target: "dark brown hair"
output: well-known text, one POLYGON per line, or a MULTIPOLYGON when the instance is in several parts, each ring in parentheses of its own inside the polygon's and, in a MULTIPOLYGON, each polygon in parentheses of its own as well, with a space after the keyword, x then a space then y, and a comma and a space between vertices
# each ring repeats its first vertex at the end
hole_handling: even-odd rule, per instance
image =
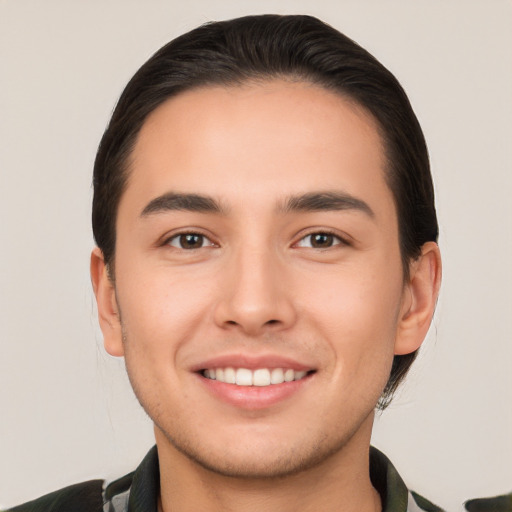
MULTIPOLYGON (((438 229, 428 154, 422 130, 404 91, 394 76, 370 54, 356 43, 330 26, 313 17, 296 15, 289 16, 261 15, 205 24, 175 39, 163 47, 140 68, 124 89, 101 141, 94 166, 94 192, 92 221, 95 239, 113 278, 116 237, 116 216, 120 199, 129 178, 129 158, 140 130, 147 116, 165 101, 181 92, 202 86, 215 85, 231 86, 249 81, 285 78, 313 83, 354 101, 368 111, 377 121, 387 157, 386 179, 394 198, 398 216, 400 245, 404 274, 407 279, 410 261, 419 256, 423 243, 437 241, 438 229)), ((416 352, 395 357, 390 377, 379 404, 382 409, 386 406, 416 357, 416 352)))

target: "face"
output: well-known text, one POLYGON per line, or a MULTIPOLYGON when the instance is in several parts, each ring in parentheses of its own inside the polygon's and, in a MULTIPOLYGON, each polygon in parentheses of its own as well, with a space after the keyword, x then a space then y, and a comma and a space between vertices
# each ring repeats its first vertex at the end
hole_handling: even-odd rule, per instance
POLYGON ((402 333, 402 321, 411 305, 409 284, 403 282, 396 214, 392 195, 385 181, 383 148, 374 121, 363 110, 339 96, 312 85, 279 81, 231 88, 211 87, 183 93, 162 105, 146 120, 132 154, 129 180, 118 210, 114 285, 103 284, 105 300, 98 299, 100 315, 108 317, 104 332, 108 352, 125 356, 128 373, 138 399, 155 423, 159 444, 223 475, 265 476, 289 474, 334 457, 352 443, 368 444, 374 407, 388 379, 394 353, 416 350, 402 333))

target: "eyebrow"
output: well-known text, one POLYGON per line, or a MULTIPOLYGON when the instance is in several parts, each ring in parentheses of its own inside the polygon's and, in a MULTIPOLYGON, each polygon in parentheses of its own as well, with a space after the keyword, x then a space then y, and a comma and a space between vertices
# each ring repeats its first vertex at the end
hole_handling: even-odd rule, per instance
POLYGON ((225 210, 218 201, 211 197, 197 194, 179 193, 169 192, 155 198, 149 202, 141 212, 141 217, 149 216, 153 214, 162 213, 169 211, 185 211, 207 213, 226 214, 225 210))
POLYGON ((362 212, 372 218, 375 217, 375 213, 366 202, 351 195, 343 192, 330 191, 324 192, 313 192, 295 196, 291 196, 286 199, 279 209, 286 213, 291 212, 339 211, 344 210, 354 210, 362 212))
MULTIPOLYGON (((328 191, 326 192, 312 192, 288 197, 278 206, 278 210, 284 213, 299 212, 331 211, 352 210, 360 211, 373 218, 375 214, 368 204, 362 200, 343 192, 328 191)), ((196 194, 168 192, 151 200, 144 208, 141 213, 141 218, 154 214, 170 211, 185 211, 226 215, 226 209, 215 199, 209 196, 196 194)))

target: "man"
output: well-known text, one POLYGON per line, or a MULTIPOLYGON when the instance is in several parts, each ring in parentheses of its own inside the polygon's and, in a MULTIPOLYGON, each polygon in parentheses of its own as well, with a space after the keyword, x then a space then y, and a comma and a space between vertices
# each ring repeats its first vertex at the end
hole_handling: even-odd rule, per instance
POLYGON ((429 328, 439 290, 441 270, 433 192, 426 147, 419 124, 399 83, 382 65, 352 41, 314 18, 302 16, 256 16, 205 25, 167 44, 139 70, 124 90, 97 152, 94 174, 93 228, 97 246, 91 257, 91 274, 106 351, 124 358, 134 392, 155 425, 156 445, 135 472, 105 487, 100 480, 79 484, 12 510, 203 511, 301 510, 390 511, 440 510, 427 500, 409 491, 387 458, 369 446, 375 406, 385 407, 407 372, 429 328))

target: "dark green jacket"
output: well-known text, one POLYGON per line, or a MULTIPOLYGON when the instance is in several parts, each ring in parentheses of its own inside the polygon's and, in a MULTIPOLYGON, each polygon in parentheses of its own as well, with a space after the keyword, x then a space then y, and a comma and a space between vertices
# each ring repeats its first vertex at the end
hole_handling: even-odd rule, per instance
MULTIPOLYGON (((157 449, 153 447, 136 470, 122 478, 107 485, 105 489, 103 480, 94 480, 70 486, 9 510, 8 512, 156 512, 159 489, 159 470, 157 449)), ((370 458, 370 475, 374 486, 382 496, 383 512, 443 512, 441 509, 415 493, 409 492, 398 473, 386 456, 372 446, 370 458)))
POLYGON ((498 496, 486 498, 474 499, 468 501, 465 505, 467 511, 472 512, 512 512, 512 493, 509 494, 498 496))

